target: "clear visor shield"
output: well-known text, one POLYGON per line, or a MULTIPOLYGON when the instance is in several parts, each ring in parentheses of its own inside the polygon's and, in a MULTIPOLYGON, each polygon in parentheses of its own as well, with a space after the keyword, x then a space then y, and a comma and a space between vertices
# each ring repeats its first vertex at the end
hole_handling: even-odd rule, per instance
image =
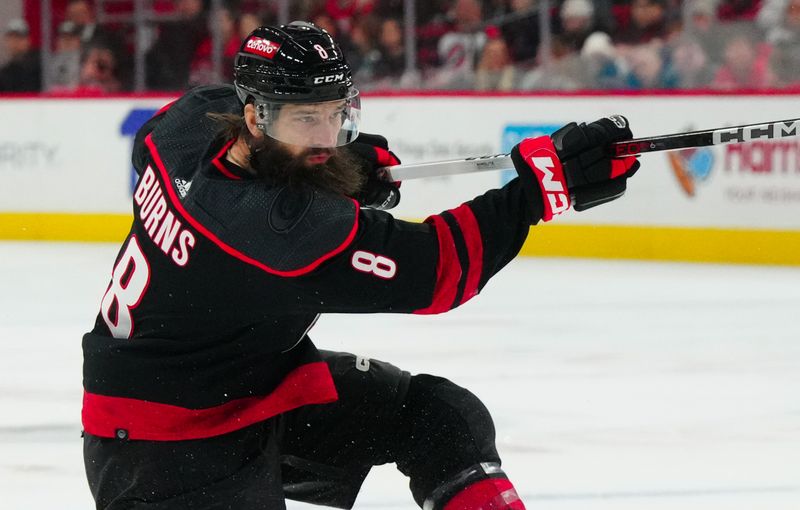
POLYGON ((359 135, 360 113, 361 109, 358 91, 354 90, 351 96, 345 99, 316 103, 277 103, 256 101, 257 126, 267 135, 274 139, 284 143, 309 148, 330 148, 342 146, 351 143, 359 135))

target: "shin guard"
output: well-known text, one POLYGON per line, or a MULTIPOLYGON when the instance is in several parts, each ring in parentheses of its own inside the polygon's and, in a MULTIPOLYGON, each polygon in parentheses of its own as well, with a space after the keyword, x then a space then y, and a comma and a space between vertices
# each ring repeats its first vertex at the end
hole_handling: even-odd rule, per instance
POLYGON ((423 505, 423 510, 525 510, 524 505, 511 482, 497 463, 481 463, 462 472, 435 490, 423 505))

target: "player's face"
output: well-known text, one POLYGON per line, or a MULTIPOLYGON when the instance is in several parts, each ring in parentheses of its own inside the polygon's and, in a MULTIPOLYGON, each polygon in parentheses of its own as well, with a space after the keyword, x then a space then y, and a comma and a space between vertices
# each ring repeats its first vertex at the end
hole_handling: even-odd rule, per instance
POLYGON ((355 156, 347 151, 341 151, 336 148, 311 148, 287 144, 262 134, 260 138, 254 138, 250 143, 255 150, 250 157, 250 165, 257 175, 267 178, 271 184, 296 185, 300 184, 351 197, 361 189, 364 179, 360 163, 355 156))
MULTIPOLYGON (((272 127, 274 138, 286 144, 295 155, 299 155, 311 148, 329 149, 338 146, 337 140, 342 127, 346 103, 342 100, 321 103, 303 104, 289 104, 282 107, 272 127)), ((324 153, 315 152, 311 156, 314 160, 309 162, 315 164, 324 163, 327 159, 324 153)))

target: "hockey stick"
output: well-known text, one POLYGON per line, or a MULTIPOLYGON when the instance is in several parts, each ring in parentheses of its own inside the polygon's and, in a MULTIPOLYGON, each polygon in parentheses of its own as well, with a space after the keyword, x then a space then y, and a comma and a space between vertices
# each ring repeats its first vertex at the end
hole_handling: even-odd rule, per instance
MULTIPOLYGON (((651 152, 670 151, 682 149, 751 141, 761 139, 773 139, 800 135, 800 119, 791 119, 782 121, 680 133, 628 140, 623 142, 616 142, 609 147, 610 154, 617 156, 629 156, 651 152)), ((395 182, 412 179, 511 169, 513 164, 509 153, 433 162, 392 166, 381 168, 381 174, 390 181, 395 182)))

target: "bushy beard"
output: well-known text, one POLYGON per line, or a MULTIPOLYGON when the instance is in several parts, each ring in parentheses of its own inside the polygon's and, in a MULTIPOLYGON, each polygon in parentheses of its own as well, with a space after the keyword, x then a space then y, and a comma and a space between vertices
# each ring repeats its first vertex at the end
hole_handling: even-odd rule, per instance
POLYGON ((294 187, 308 186, 337 194, 353 197, 362 189, 366 179, 361 162, 348 151, 337 149, 305 148, 301 154, 295 156, 281 143, 266 136, 262 142, 251 141, 250 165, 259 177, 273 184, 294 187), (306 161, 309 156, 326 154, 330 156, 324 164, 310 164, 306 161))

